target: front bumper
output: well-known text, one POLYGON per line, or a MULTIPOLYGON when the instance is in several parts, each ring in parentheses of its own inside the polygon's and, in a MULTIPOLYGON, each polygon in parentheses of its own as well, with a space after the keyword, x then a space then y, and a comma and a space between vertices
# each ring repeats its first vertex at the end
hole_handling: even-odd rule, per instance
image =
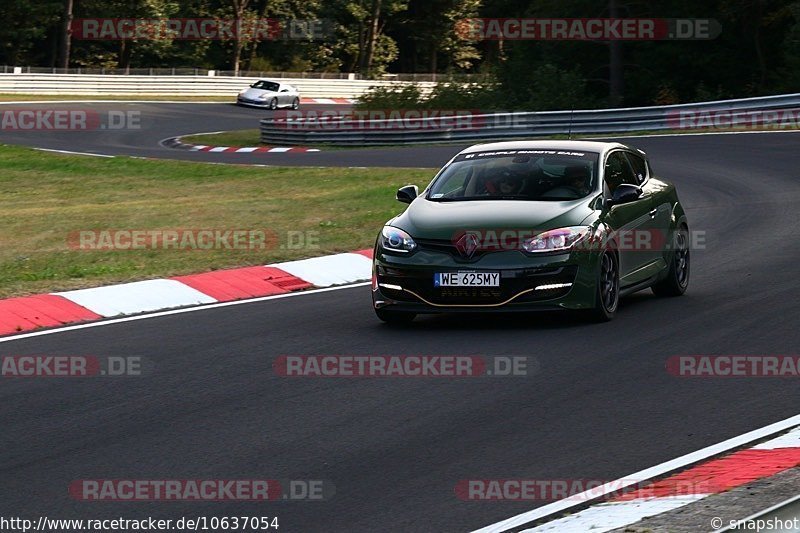
POLYGON ((254 100, 238 97, 237 98, 237 104, 245 106, 263 108, 268 107, 270 100, 254 100))
POLYGON ((535 256, 512 250, 489 253, 472 261, 461 260, 450 254, 434 250, 420 249, 407 256, 384 252, 379 246, 374 253, 372 290, 374 307, 419 313, 481 312, 503 312, 566 309, 588 309, 595 305, 598 254, 586 251, 535 256), (459 271, 500 272, 500 287, 468 288, 434 287, 434 274, 459 271))

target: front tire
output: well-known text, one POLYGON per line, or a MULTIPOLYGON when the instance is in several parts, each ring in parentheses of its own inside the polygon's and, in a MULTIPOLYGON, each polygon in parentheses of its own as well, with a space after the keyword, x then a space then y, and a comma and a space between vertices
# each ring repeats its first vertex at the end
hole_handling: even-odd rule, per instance
POLYGON ((601 255, 596 288, 595 306, 588 313, 590 319, 596 322, 606 322, 614 319, 619 302, 619 263, 617 255, 610 251, 606 251, 601 255))
POLYGON ((690 272, 690 251, 688 243, 689 238, 688 229, 684 226, 679 229, 675 235, 675 247, 670 262, 667 277, 663 280, 652 286, 652 290, 655 295, 663 297, 673 297, 683 295, 688 287, 690 272))
POLYGON ((417 314, 411 312, 391 311, 384 308, 380 309, 375 309, 375 313, 380 320, 390 325, 401 324, 407 324, 413 321, 417 314))
POLYGON ((278 100, 277 98, 273 98, 270 102, 269 107, 270 110, 276 110, 278 107, 278 100))

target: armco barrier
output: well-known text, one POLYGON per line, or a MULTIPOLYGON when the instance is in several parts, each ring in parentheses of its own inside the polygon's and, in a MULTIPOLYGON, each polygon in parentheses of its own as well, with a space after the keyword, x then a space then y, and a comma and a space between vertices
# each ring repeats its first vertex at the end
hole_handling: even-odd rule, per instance
POLYGON ((356 120, 345 117, 336 119, 280 119, 268 118, 260 120, 261 142, 269 144, 300 145, 326 144, 360 146, 402 144, 421 144, 510 139, 569 133, 584 134, 616 133, 689 129, 693 126, 721 129, 746 125, 779 125, 791 118, 792 127, 797 128, 795 117, 800 116, 800 93, 754 98, 663 106, 596 110, 478 114, 468 113, 463 116, 457 126, 450 127, 439 118, 364 120, 356 120))
MULTIPOLYGON (((137 75, 107 75, 22 73, 0 74, 0 94, 61 95, 93 95, 97 96, 126 95, 157 96, 230 96, 233 102, 237 93, 261 78, 224 76, 159 76, 137 75)), ((430 91, 435 84, 428 82, 402 82, 343 79, 283 78, 279 81, 297 86, 304 98, 347 98, 356 99, 373 86, 393 86, 413 83, 421 88, 423 92, 430 91)))

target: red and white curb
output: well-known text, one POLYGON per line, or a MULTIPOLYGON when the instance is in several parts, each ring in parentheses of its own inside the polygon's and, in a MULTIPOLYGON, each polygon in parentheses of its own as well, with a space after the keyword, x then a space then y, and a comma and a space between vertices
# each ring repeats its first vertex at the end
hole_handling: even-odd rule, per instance
POLYGON ((40 328, 177 308, 284 294, 301 290, 354 283, 371 279, 372 249, 262 266, 241 268, 92 288, 0 300, 0 336, 34 330, 40 328))
POLYGON ((318 152, 321 150, 302 147, 224 147, 200 145, 191 145, 188 151, 219 153, 297 153, 318 152))
MULTIPOLYGON (((800 426, 796 426, 787 433, 749 448, 743 449, 722 457, 709 460, 677 473, 629 492, 619 495, 570 515, 550 521, 530 529, 525 529, 520 533, 602 533, 633 524, 645 518, 652 517, 690 504, 712 495, 745 485, 800 465, 800 426)), ((510 519, 505 522, 483 528, 477 531, 481 533, 506 531, 527 521, 510 519)), ((572 500, 577 504, 585 494, 589 500, 589 494, 584 493, 556 503, 572 500)), ((570 505, 562 505, 562 512, 568 509, 570 505)))
POLYGON ((268 147, 264 146, 256 147, 239 147, 219 146, 199 145, 184 143, 179 136, 163 140, 160 144, 166 147, 196 152, 221 153, 299 153, 320 152, 320 150, 303 147, 268 147))

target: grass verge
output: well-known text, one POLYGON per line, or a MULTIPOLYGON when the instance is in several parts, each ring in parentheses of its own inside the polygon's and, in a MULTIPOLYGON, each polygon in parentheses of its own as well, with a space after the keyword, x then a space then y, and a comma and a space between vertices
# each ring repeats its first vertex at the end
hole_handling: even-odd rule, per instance
POLYGON ((396 188, 411 183, 424 186, 434 174, 433 169, 261 168, 125 158, 103 159, 46 153, 25 148, 0 145, 0 212, 0 297, 6 297, 108 284, 282 261, 371 247, 381 225, 403 209, 394 199, 396 188), (83 230, 161 230, 165 229, 262 230, 278 239, 264 250, 80 250, 70 245, 70 235, 83 230), (312 236, 316 243, 299 246, 297 238, 290 242, 289 231, 312 236))

